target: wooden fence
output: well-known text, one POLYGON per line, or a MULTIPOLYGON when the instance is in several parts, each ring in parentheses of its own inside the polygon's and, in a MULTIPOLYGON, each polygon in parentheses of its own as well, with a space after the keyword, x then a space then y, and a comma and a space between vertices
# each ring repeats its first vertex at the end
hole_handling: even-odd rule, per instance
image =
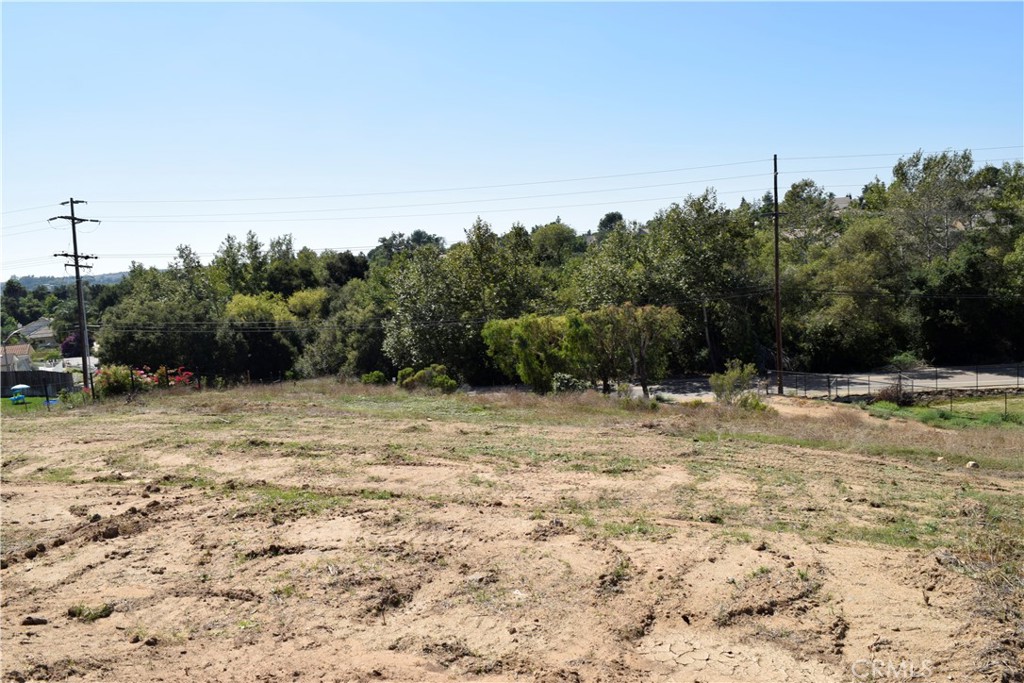
POLYGON ((61 372, 33 371, 10 371, 0 373, 0 396, 5 398, 11 395, 11 387, 21 384, 31 387, 23 393, 27 396, 48 396, 54 399, 61 390, 73 391, 74 387, 73 379, 71 373, 61 372))

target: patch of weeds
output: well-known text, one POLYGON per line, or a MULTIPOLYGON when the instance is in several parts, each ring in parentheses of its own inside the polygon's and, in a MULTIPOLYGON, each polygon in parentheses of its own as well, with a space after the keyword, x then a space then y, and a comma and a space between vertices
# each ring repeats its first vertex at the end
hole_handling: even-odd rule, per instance
POLYGON ((358 492, 358 496, 363 499, 372 500, 388 500, 397 497, 397 495, 386 489, 367 489, 363 488, 358 492))
POLYGON ((40 479, 47 482, 54 483, 73 483, 75 470, 70 467, 45 468, 40 474, 40 479))
POLYGON ((620 522, 614 521, 605 523, 602 530, 607 537, 620 538, 633 536, 650 537, 663 537, 668 535, 668 530, 648 520, 644 516, 639 516, 628 522, 620 522))
POLYGON ((573 497, 564 496, 559 499, 559 508, 567 512, 577 514, 582 514, 586 512, 588 508, 583 502, 573 497))
POLYGON ((113 612, 113 605, 109 603, 95 607, 88 606, 83 604, 75 605, 68 609, 67 615, 71 618, 77 619, 85 623, 91 623, 99 619, 106 618, 110 616, 113 612))
POLYGON ((474 473, 464 480, 472 486, 480 486, 488 488, 493 488, 497 486, 497 482, 481 477, 474 473))
POLYGON ((241 631, 259 630, 260 626, 259 622, 253 619, 240 619, 236 624, 236 628, 241 631))
POLYGON ((619 508, 623 506, 623 501, 619 498, 603 490, 594 501, 594 505, 599 509, 606 510, 619 508))
POLYGON ((643 463, 638 459, 626 456, 620 456, 611 460, 605 467, 600 470, 600 473, 617 475, 627 473, 638 472, 644 468, 643 463))
POLYGON ((754 578, 771 573, 772 569, 769 567, 764 565, 760 565, 755 569, 751 572, 750 577, 754 578))
POLYGON ((248 510, 250 514, 269 514, 293 518, 315 515, 330 509, 347 505, 348 499, 343 495, 293 487, 281 487, 267 484, 246 489, 237 489, 237 495, 244 500, 252 501, 248 510))
POLYGON ((721 532, 722 537, 731 542, 743 544, 748 544, 752 541, 752 537, 747 531, 731 529, 726 529, 721 532))
POLYGON ((628 557, 622 557, 611 570, 599 576, 599 590, 603 592, 621 592, 621 585, 632 577, 632 564, 628 557))
MULTIPOLYGON (((904 515, 886 518, 881 526, 855 526, 845 525, 837 527, 830 527, 824 531, 825 540, 834 540, 836 537, 904 548, 925 548, 935 546, 938 541, 934 534, 914 520, 904 515)), ((938 529, 934 525, 930 528, 938 529)))
POLYGON ((289 583, 282 586, 277 586, 273 588, 271 592, 273 596, 279 599, 285 599, 293 597, 297 594, 297 590, 294 584, 289 583))

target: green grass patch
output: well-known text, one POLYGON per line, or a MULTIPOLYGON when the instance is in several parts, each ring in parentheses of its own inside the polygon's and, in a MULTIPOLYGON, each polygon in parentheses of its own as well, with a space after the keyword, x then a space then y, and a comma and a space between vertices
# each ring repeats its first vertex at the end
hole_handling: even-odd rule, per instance
POLYGON ((290 518, 313 516, 334 508, 342 507, 348 504, 349 498, 343 495, 293 487, 282 487, 268 484, 241 489, 235 489, 237 497, 249 503, 248 512, 259 515, 271 515, 290 518))
POLYGON ((106 618, 110 616, 113 612, 113 605, 108 603, 99 606, 93 607, 82 604, 73 606, 68 609, 67 615, 71 618, 77 619, 85 623, 91 623, 99 619, 106 618))
POLYGON ((886 401, 879 401, 867 406, 868 414, 883 419, 898 418, 917 421, 932 426, 948 429, 964 429, 1001 426, 1011 428, 1024 427, 1024 399, 1019 401, 1015 398, 1009 411, 1011 401, 1007 401, 1008 410, 1004 413, 1003 399, 967 400, 954 402, 952 411, 947 405, 937 402, 930 405, 901 407, 886 401))
POLYGON ((55 483, 75 483, 75 470, 71 467, 53 467, 48 468, 41 472, 39 478, 46 482, 55 483))
MULTIPOLYGON (((46 412, 45 397, 26 397, 25 403, 17 404, 13 404, 9 398, 3 398, 0 404, 0 415, 13 417, 30 413, 46 412)), ((55 404, 51 409, 58 407, 55 404)))
POLYGON ((604 535, 613 538, 641 537, 648 538, 662 538, 670 535, 670 529, 658 525, 642 516, 638 516, 628 521, 612 521, 604 523, 602 530, 604 535))

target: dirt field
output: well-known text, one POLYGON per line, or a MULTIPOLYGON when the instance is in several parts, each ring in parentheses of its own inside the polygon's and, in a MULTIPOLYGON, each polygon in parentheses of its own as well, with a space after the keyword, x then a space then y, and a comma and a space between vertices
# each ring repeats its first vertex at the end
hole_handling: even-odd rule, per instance
POLYGON ((205 681, 863 681, 1024 681, 1022 510, 1024 506, 1024 430, 1007 428, 952 431, 871 417, 857 408, 778 398, 770 413, 740 412, 714 406, 663 406, 657 411, 638 410, 598 396, 556 399, 503 393, 445 397, 356 389, 326 382, 163 397, 4 417, 2 427, 2 680, 205 681))

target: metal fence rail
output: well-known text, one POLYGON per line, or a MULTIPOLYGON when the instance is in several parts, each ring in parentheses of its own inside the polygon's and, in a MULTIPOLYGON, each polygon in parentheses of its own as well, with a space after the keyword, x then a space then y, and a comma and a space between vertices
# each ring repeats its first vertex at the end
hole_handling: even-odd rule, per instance
MULTIPOLYGON (((902 372, 884 372, 851 374, 783 372, 783 392, 815 398, 871 397, 886 387, 902 386, 905 391, 913 393, 978 392, 986 390, 1013 390, 1024 389, 1024 363, 962 366, 954 367, 931 367, 902 372)), ((769 371, 766 393, 770 394, 776 392, 777 382, 774 371, 769 371)))

